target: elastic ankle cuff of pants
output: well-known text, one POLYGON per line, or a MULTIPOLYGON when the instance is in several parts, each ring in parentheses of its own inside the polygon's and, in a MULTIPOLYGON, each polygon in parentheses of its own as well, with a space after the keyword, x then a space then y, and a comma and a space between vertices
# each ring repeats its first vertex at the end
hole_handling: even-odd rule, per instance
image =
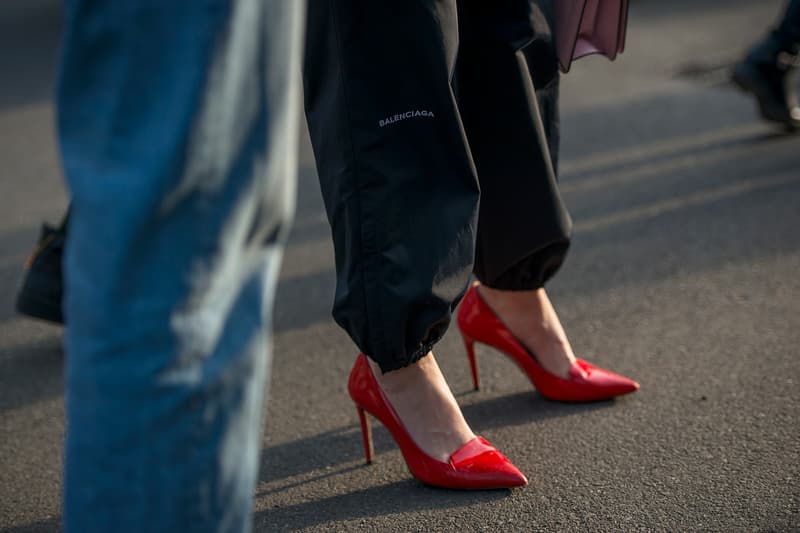
POLYGON ((565 259, 570 243, 561 241, 549 245, 532 253, 520 260, 494 279, 489 280, 479 279, 481 283, 493 289, 511 291, 535 290, 540 288, 559 270, 565 259))
POLYGON ((405 359, 392 358, 388 360, 384 359, 378 360, 373 357, 371 357, 379 366, 382 373, 385 373, 403 368, 411 365, 417 362, 424 357, 431 351, 433 347, 441 338, 441 336, 430 342, 426 342, 422 343, 405 359))

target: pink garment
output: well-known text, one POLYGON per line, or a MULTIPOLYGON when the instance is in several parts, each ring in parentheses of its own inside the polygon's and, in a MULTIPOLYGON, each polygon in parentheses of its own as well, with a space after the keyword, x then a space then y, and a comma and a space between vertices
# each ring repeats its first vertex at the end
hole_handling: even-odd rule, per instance
POLYGON ((591 54, 601 54, 612 60, 624 50, 628 8, 628 0, 554 0, 556 21, 555 33, 557 53, 561 70, 565 73, 569 71, 572 60, 591 54))

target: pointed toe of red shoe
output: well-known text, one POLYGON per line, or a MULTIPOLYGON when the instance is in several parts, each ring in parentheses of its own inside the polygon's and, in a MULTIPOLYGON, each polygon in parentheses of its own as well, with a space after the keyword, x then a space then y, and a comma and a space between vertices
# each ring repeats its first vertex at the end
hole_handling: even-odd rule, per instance
POLYGON ((579 385, 584 395, 583 401, 599 400, 608 399, 638 391, 640 386, 636 381, 602 368, 593 365, 581 359, 577 359, 576 363, 570 371, 570 381, 579 385))
POLYGON ((455 476, 459 479, 459 488, 487 489, 496 488, 512 488, 526 485, 528 481, 524 474, 500 452, 482 437, 477 436, 450 456, 450 464, 453 468, 455 476))

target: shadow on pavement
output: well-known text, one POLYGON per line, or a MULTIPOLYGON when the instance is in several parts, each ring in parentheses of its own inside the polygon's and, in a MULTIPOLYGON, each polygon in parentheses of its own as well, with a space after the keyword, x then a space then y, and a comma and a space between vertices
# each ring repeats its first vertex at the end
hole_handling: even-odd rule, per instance
POLYGON ((54 517, 21 526, 17 526, 2 530, 3 533, 58 533, 62 530, 61 517, 54 517))
POLYGON ((765 146, 771 143, 797 139, 794 135, 786 132, 766 130, 762 123, 746 123, 697 134, 668 139, 664 141, 636 145, 567 160, 561 167, 561 194, 590 189, 598 189, 628 181, 632 182, 645 176, 679 170, 693 164, 708 164, 743 155, 748 149, 765 150, 758 146, 765 146), (620 173, 627 179, 619 179, 620 173))
MULTIPOLYGON (((363 461, 363 451, 359 425, 354 424, 261 450, 260 482, 273 482, 353 461, 363 461)), ((609 401, 586 404, 567 404, 548 400, 531 390, 463 406, 463 413, 477 432, 525 424, 614 407, 615 401, 609 401)), ((396 449, 396 445, 387 430, 379 423, 373 423, 374 443, 376 455, 396 449)), ((259 494, 267 494, 281 491, 353 469, 337 469, 329 474, 324 474, 272 489, 267 489, 259 494)))
MULTIPOLYGON (((426 510, 438 510, 450 508, 458 508, 505 499, 513 495, 513 491, 506 490, 486 491, 456 491, 432 488, 421 484, 412 478, 401 482, 396 482, 326 498, 283 507, 278 507, 256 512, 254 516, 255 529, 267 531, 282 530, 296 530, 324 523, 363 518, 372 518, 394 514, 413 513, 426 510)), ((416 527, 423 526, 417 521, 416 527)))

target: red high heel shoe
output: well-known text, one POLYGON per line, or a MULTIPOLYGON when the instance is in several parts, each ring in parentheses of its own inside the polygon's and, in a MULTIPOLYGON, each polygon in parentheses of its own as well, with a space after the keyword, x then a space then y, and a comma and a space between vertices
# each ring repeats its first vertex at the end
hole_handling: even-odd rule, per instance
POLYGON ((608 399, 639 390, 639 384, 630 379, 593 365, 579 358, 569 371, 569 379, 565 379, 550 373, 537 362, 535 355, 528 351, 501 321, 480 295, 474 284, 468 290, 460 305, 457 320, 466 348, 470 364, 475 390, 479 388, 478 371, 473 344, 477 341, 493 347, 510 357, 524 372, 542 396, 554 400, 569 402, 587 402, 608 399))
POLYGON ((359 354, 351 372, 348 385, 349 394, 355 403, 360 419, 367 463, 372 463, 373 449, 371 425, 365 411, 379 420, 389 431, 399 447, 412 475, 425 484, 452 489, 487 489, 510 488, 527 484, 527 479, 506 457, 479 435, 451 454, 449 462, 442 462, 428 455, 420 449, 410 436, 375 379, 365 355, 359 354))

